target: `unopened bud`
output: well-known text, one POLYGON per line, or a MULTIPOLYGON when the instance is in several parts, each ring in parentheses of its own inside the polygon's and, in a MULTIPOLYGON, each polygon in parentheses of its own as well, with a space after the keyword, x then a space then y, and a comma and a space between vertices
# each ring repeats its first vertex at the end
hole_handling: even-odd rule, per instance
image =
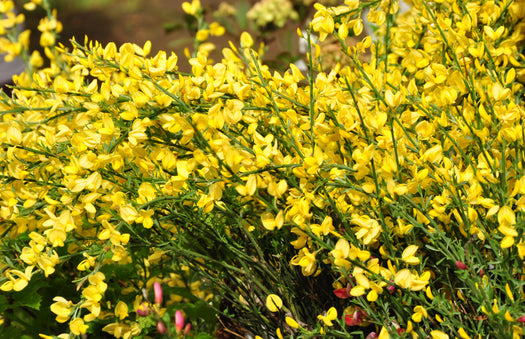
POLYGON ((147 304, 148 303, 142 302, 142 304, 137 308, 136 313, 140 316, 147 316, 150 312, 150 310, 147 304))
POLYGON ((191 324, 189 323, 188 322, 184 328, 184 335, 187 335, 189 332, 191 328, 191 324))
POLYGON ((463 270, 465 270, 467 268, 466 264, 465 264, 462 262, 458 260, 457 262, 456 260, 456 265, 458 269, 463 270))
POLYGON ((177 310, 175 314, 175 325, 177 333, 180 333, 182 330, 184 326, 184 318, 182 312, 179 310, 177 310))
POLYGON ((157 304, 161 304, 162 302, 163 297, 162 288, 159 282, 155 281, 153 285, 154 291, 155 303, 157 304))
POLYGON ((157 329, 160 334, 165 334, 167 330, 167 329, 163 322, 162 321, 158 321, 157 325, 157 329))

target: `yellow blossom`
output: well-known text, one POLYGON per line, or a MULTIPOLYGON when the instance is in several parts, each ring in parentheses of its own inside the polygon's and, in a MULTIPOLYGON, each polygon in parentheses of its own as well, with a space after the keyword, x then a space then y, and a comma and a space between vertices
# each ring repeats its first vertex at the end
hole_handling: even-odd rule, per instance
POLYGON ((319 315, 317 319, 322 320, 325 325, 329 326, 333 326, 333 325, 332 321, 336 319, 337 319, 337 310, 334 308, 336 307, 331 307, 326 313, 325 315, 319 315))
POLYGON ((280 297, 274 294, 269 294, 266 300, 266 306, 271 312, 275 312, 279 311, 282 307, 283 303, 280 297))
POLYGON ((63 323, 69 320, 71 314, 73 303, 60 296, 58 296, 53 298, 54 303, 50 307, 52 312, 56 314, 56 321, 62 323, 63 323))
POLYGON ((69 327, 70 329, 72 334, 77 335, 85 334, 89 326, 85 324, 82 318, 76 318, 71 321, 70 320, 69 327))

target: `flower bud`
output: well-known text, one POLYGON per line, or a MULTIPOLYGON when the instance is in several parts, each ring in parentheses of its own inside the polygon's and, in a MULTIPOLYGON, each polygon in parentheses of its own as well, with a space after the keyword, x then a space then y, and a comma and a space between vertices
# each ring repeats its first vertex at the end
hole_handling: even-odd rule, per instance
POLYGON ((188 322, 184 328, 184 335, 187 335, 189 332, 191 328, 191 324, 189 323, 188 322))
POLYGON ((521 323, 525 323, 525 315, 522 316, 517 319, 517 321, 521 323))
POLYGON ((373 339, 378 338, 378 336, 376 332, 372 332, 368 334, 365 339, 373 339))
POLYGON ((158 321, 157 324, 157 329, 160 334, 165 334, 167 330, 167 329, 163 322, 162 321, 158 321))
POLYGON ((457 268, 461 270, 463 270, 467 268, 466 264, 465 264, 462 262, 458 260, 457 259, 456 264, 457 268))
POLYGON ((153 285, 154 290, 155 302, 157 304, 161 304, 163 299, 162 288, 159 282, 155 281, 153 285))
POLYGON ((139 316, 147 316, 150 312, 150 310, 147 303, 143 302, 142 303, 137 309, 136 312, 139 316))
POLYGON ((177 333, 180 333, 182 330, 184 326, 184 318, 182 312, 179 310, 177 310, 175 314, 175 325, 177 333))

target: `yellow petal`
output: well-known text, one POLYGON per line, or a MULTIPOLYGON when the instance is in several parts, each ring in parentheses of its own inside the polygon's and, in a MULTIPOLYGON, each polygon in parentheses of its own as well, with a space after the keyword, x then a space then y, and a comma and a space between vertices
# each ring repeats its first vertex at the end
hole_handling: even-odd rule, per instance
POLYGON ((281 298, 278 296, 274 294, 269 294, 266 300, 266 306, 271 312, 275 312, 279 311, 282 307, 283 303, 281 298))

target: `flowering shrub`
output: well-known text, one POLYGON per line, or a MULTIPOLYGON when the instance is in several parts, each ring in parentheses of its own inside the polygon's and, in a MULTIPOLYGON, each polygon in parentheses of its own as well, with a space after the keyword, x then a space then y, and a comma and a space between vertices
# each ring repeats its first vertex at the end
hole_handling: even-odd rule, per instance
MULTIPOLYGON (((337 8, 318 5, 306 39, 310 47, 308 74, 302 74, 293 64, 286 73, 273 72, 260 62, 251 37, 243 32, 239 47, 225 48, 221 63, 209 64, 205 50, 196 50, 190 75, 177 72, 178 55, 161 52, 149 57, 150 43, 143 46, 72 42, 71 48, 53 44, 60 27, 46 1, 34 0, 25 7, 45 6, 48 15, 39 26, 49 66, 43 68, 40 54, 30 54, 25 43, 10 33, 20 19, 8 15, 2 48, 27 60, 29 71, 16 77, 12 97, 2 96, 0 209, 1 251, 0 305, 5 331, 44 337, 108 333, 119 339, 151 335, 252 334, 262 337, 433 337, 518 337, 523 334, 523 261, 525 250, 523 235, 525 196, 523 105, 525 1, 412 1, 412 9, 399 16, 396 1, 363 2, 348 0, 337 8), (349 66, 324 69, 321 50, 309 34, 338 39, 349 66), (349 33, 362 31, 361 11, 369 7, 368 20, 378 26, 378 41, 365 38, 352 47, 344 43, 349 33), (359 57, 369 49, 372 55, 368 63, 359 57)), ((200 15, 196 1, 182 5, 189 15, 200 15)), ((13 2, 2 0, 0 10, 9 13, 13 2)))

